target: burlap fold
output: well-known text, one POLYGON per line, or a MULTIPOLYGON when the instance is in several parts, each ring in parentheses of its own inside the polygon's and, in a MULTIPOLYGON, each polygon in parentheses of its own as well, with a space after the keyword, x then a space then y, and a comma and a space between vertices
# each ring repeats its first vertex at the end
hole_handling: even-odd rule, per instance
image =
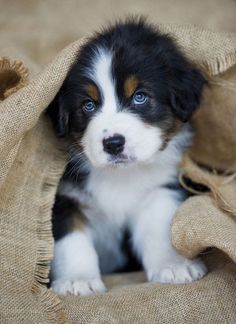
MULTIPOLYGON (((18 90, 8 92, 2 91, 0 106, 0 292, 0 323, 173 323, 235 323, 236 319, 236 276, 236 263, 235 186, 234 174, 236 170, 235 137, 236 123, 234 124, 236 102, 235 91, 236 35, 231 33, 215 33, 188 26, 161 25, 160 29, 173 35, 188 57, 203 68, 213 82, 206 92, 202 107, 193 123, 197 133, 193 148, 183 166, 183 173, 194 180, 209 187, 209 192, 189 199, 179 209, 172 225, 173 243, 181 254, 192 257, 210 247, 218 248, 208 252, 204 257, 210 271, 204 279, 189 285, 166 285, 142 283, 146 280, 141 274, 115 275, 105 278, 111 291, 103 295, 85 298, 72 296, 60 298, 46 287, 52 257, 53 243, 51 228, 51 211, 58 182, 64 168, 66 159, 52 130, 51 125, 44 115, 44 111, 58 91, 78 51, 82 41, 75 42, 66 48, 40 73, 27 85, 16 78, 5 88, 18 90), (215 125, 212 129, 213 136, 209 136, 209 128, 200 126, 208 119, 215 125), (228 123, 221 123, 217 112, 212 119, 212 108, 226 118, 228 123), (214 128, 221 127, 218 145, 218 135, 214 128)), ((16 71, 13 63, 9 68, 16 71)))

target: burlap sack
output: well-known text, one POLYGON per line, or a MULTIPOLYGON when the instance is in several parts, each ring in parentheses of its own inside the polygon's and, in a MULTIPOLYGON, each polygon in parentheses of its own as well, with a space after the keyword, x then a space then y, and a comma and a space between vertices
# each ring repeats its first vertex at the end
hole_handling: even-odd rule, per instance
POLYGON ((180 253, 192 257, 209 247, 218 248, 204 252, 204 257, 209 269, 209 274, 200 281, 185 285, 167 285, 144 283, 145 279, 143 273, 112 275, 104 278, 111 290, 103 295, 88 297, 60 297, 46 287, 52 257, 53 243, 51 228, 51 210, 58 182, 64 168, 66 159, 43 112, 58 91, 81 45, 81 41, 75 42, 62 51, 41 73, 19 91, 19 87, 27 84, 27 74, 23 67, 5 60, 0 65, 0 80, 6 80, 0 87, 1 98, 0 109, 0 304, 0 323, 172 323, 235 323, 236 319, 236 266, 235 186, 234 174, 235 170, 235 133, 236 127, 234 120, 236 105, 235 82, 235 73, 230 71, 232 79, 227 75, 236 62, 236 34, 209 32, 192 27, 170 26, 159 26, 162 30, 173 35, 189 57, 211 76, 220 74, 221 83, 214 84, 212 89, 208 89, 204 101, 207 106, 221 112, 226 119, 230 110, 230 118, 221 130, 222 145, 217 150, 218 134, 212 127, 213 141, 207 138, 203 136, 204 130, 195 119, 197 134, 195 147, 185 160, 183 166, 183 173, 198 182, 205 184, 211 189, 210 193, 193 197, 186 201, 178 211, 172 227, 173 243, 180 253), (215 170, 214 174, 199 167, 196 162, 215 170), (214 100, 219 90, 227 97, 227 106, 224 95, 214 100), (18 70, 18 77, 8 70, 18 70), (231 172, 228 177, 221 174, 225 171, 231 172), (215 154, 213 159, 211 148, 213 144, 215 154), (218 156, 226 151, 227 157, 218 156))

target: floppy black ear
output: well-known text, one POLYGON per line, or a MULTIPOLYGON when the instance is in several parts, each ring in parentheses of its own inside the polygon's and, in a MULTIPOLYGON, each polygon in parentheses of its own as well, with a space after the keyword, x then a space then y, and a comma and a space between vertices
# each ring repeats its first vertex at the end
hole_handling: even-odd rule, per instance
POLYGON ((60 137, 64 137, 68 134, 69 130, 69 112, 66 108, 61 94, 61 90, 59 92, 54 99, 50 104, 47 110, 47 112, 51 119, 54 127, 58 136, 60 137))
POLYGON ((206 84, 206 80, 199 70, 196 69, 189 65, 188 61, 183 62, 183 66, 178 68, 179 69, 174 70, 171 89, 170 97, 170 101, 171 107, 173 111, 182 122, 187 122, 190 118, 192 114, 197 108, 199 106, 202 94, 204 84, 206 84))

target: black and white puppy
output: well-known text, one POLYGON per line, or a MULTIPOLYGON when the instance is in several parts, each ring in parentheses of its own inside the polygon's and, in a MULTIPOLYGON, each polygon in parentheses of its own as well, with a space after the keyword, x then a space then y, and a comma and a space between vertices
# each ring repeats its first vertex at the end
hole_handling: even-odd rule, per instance
POLYGON ((101 279, 101 274, 111 272, 124 266, 128 260, 122 245, 124 234, 129 232, 132 250, 143 266, 149 281, 165 283, 187 283, 201 278, 206 272, 206 268, 200 259, 189 260, 177 253, 171 243, 171 223, 176 210, 184 199, 185 195, 178 185, 179 162, 185 149, 191 140, 191 132, 187 122, 199 104, 205 80, 201 73, 185 58, 169 36, 164 35, 141 19, 116 23, 88 40, 79 52, 77 60, 69 72, 49 112, 59 135, 68 137, 70 161, 59 186, 53 213, 53 229, 56 242, 51 272, 53 289, 60 294, 68 293, 86 295, 105 291, 105 287, 101 279))

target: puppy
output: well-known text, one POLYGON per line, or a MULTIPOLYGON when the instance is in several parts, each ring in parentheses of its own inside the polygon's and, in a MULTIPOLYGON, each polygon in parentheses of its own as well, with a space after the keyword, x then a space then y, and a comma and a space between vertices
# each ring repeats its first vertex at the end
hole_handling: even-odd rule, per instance
POLYGON ((201 278, 206 272, 206 268, 200 259, 189 260, 177 253, 171 243, 171 223, 176 210, 187 196, 178 184, 179 163, 186 148, 191 142, 191 130, 187 122, 199 104, 205 80, 201 73, 187 60, 169 36, 163 34, 140 18, 117 23, 90 38, 78 53, 78 58, 68 74, 57 96, 48 110, 59 136, 67 138, 69 157, 68 166, 60 183, 53 211, 53 232, 55 240, 54 256, 51 269, 52 287, 59 294, 89 295, 106 291, 100 274, 112 272, 125 266, 129 260, 122 244, 125 233, 129 233, 129 240, 132 251, 145 269, 148 281, 164 283, 188 283, 201 278))

